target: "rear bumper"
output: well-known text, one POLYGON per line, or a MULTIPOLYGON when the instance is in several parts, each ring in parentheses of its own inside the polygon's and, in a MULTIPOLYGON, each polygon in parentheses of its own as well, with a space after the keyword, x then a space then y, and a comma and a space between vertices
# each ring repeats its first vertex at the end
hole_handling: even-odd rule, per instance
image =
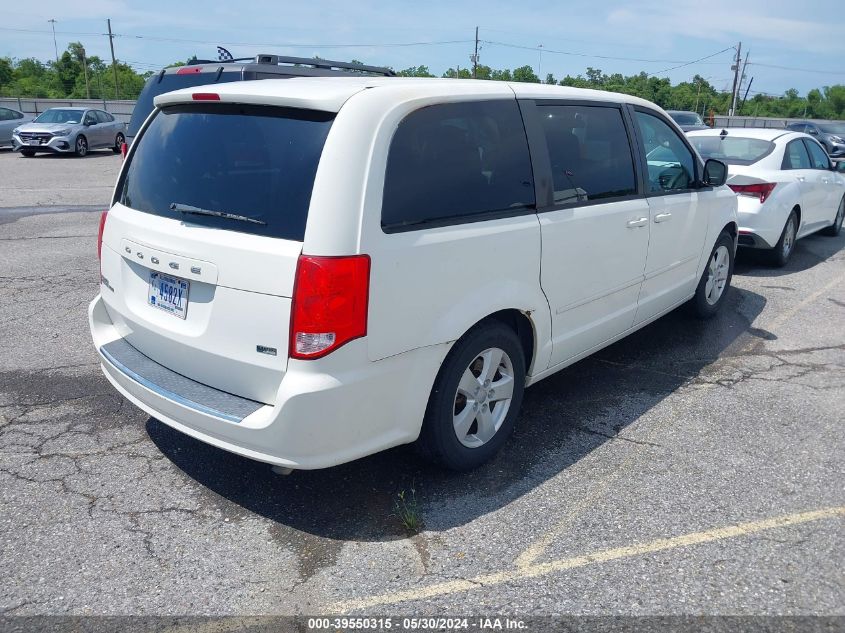
POLYGON ((771 198, 765 204, 760 204, 758 199, 747 196, 738 196, 738 220, 739 228, 738 245, 742 247, 766 249, 773 248, 778 241, 788 218, 791 207, 771 198))
POLYGON ((89 322, 104 374, 116 389, 135 405, 162 422, 205 443, 259 461, 296 469, 316 469, 340 464, 398 445, 414 441, 418 436, 428 397, 437 371, 448 349, 447 345, 423 348, 376 362, 367 361, 366 339, 355 340, 320 361, 291 361, 273 405, 266 405, 227 394, 174 373, 150 359, 137 358, 112 323, 99 294, 89 306, 89 322))

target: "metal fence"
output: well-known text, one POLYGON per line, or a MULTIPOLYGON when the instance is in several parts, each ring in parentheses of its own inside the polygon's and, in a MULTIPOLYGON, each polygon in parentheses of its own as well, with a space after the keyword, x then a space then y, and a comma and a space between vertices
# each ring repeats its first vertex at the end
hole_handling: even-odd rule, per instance
POLYGON ((840 121, 822 120, 818 120, 803 118, 769 118, 765 117, 723 116, 716 115, 714 118, 714 127, 737 127, 760 128, 771 128, 780 129, 784 128, 791 123, 798 122, 814 121, 821 124, 838 122, 840 121))
POLYGON ((130 120, 136 101, 132 100, 69 99, 52 99, 30 98, 0 97, 0 106, 10 107, 31 115, 37 115, 49 108, 66 106, 71 107, 90 107, 105 110, 110 113, 117 119, 128 124, 130 120))

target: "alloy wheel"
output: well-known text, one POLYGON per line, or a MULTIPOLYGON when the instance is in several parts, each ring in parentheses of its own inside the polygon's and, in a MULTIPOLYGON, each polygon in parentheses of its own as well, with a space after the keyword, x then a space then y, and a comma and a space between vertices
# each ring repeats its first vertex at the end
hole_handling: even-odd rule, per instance
POLYGON ((504 350, 495 347, 484 350, 473 359, 462 375, 454 398, 453 417, 453 426, 456 435, 461 444, 469 448, 477 448, 490 441, 502 425, 510 409, 514 387, 514 372, 512 360, 504 350))
POLYGON ((714 305, 718 302, 722 295, 726 285, 730 267, 730 255, 726 246, 720 245, 714 252, 710 259, 708 266, 708 277, 705 286, 705 297, 708 304, 714 305))

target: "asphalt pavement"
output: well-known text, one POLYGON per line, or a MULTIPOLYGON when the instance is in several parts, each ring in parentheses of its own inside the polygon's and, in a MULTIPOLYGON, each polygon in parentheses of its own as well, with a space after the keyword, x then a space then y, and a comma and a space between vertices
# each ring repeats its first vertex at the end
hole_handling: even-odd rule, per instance
MULTIPOLYGON (((787 269, 772 269, 757 257, 741 255, 725 309, 713 320, 701 323, 678 311, 528 390, 514 437, 493 462, 469 474, 442 473, 403 447, 332 469, 277 476, 268 467, 199 443, 157 422, 120 397, 101 374, 87 329, 86 306, 97 291, 96 231, 103 189, 88 188, 87 197, 55 194, 49 209, 37 194, 8 201, 5 177, 0 179, 5 210, 0 210, 0 574, 0 614, 408 614, 626 614, 845 615, 845 529, 845 439, 845 236, 801 239, 787 269), (423 528, 411 534, 400 519, 399 495, 423 528)), ((65 165, 65 159, 0 158, 0 175, 11 162, 65 165)), ((115 162, 105 157, 78 161, 92 166, 115 162)))

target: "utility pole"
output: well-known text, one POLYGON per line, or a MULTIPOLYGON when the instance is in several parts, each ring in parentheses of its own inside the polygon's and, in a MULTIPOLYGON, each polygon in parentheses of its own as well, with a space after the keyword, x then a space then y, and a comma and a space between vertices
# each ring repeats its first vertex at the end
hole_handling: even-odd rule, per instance
POLYGON ((116 64, 114 52, 113 40, 114 36, 111 28, 110 19, 107 19, 108 29, 108 36, 110 41, 110 45, 115 86, 115 100, 119 99, 118 77, 116 64))
POLYGON ((744 106, 748 96, 750 89, 750 88, 753 83, 753 76, 750 80, 745 92, 744 96, 739 106, 739 112, 741 112, 744 106))
POLYGON ((58 64, 59 59, 56 40, 55 27, 56 19, 51 19, 47 21, 51 24, 54 42, 54 46, 56 63, 58 64))
POLYGON ((82 52, 84 76, 85 80, 86 92, 86 98, 90 100, 90 92, 88 75, 87 64, 87 58, 86 53, 84 47, 82 47, 82 52))
POLYGON ((472 73, 473 79, 477 79, 477 70, 479 55, 478 57, 479 34, 479 29, 476 25, 475 32, 475 46, 474 53, 472 57, 473 68, 472 73))
POLYGON ((739 89, 738 85, 741 68, 741 42, 739 42, 736 51, 735 64, 731 67, 734 72, 734 78, 732 91, 731 106, 728 115, 733 116, 735 112, 738 90, 739 89))
POLYGON ((539 53, 538 67, 538 71, 537 75, 541 82, 542 82, 541 72, 542 54, 543 45, 542 43, 538 45, 539 53))

